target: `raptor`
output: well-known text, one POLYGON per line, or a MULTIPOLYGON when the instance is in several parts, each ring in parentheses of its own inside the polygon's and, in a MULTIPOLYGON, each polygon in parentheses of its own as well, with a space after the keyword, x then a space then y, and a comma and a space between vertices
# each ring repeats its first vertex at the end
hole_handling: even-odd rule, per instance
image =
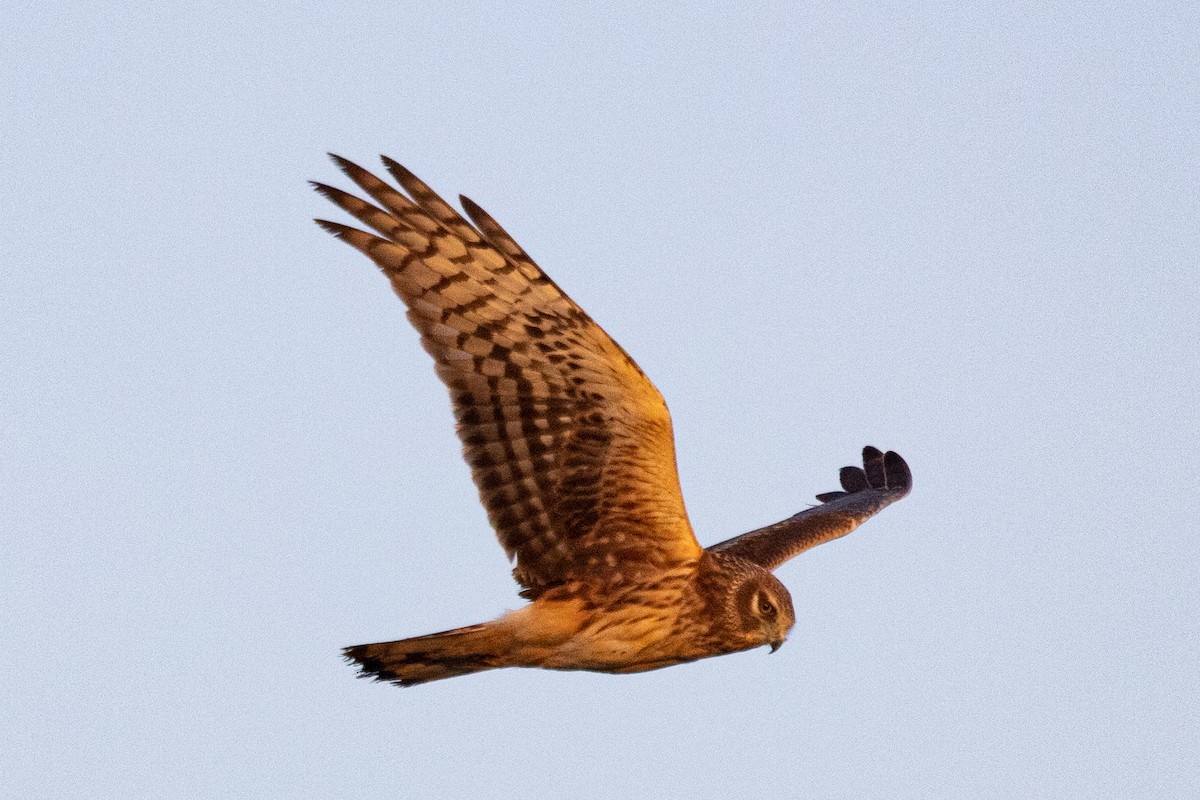
POLYGON ((677 473, 671 419, 662 396, 629 355, 577 306, 485 211, 465 197, 460 198, 469 222, 403 166, 386 157, 382 160, 400 190, 350 161, 333 155, 334 161, 372 202, 320 182, 313 187, 371 231, 317 219, 323 228, 367 255, 391 281, 450 395, 465 457, 497 538, 515 565, 513 574, 529 603, 492 621, 414 638, 346 647, 343 655, 360 666, 361 676, 407 685, 508 666, 621 673, 638 672, 762 646, 779 647, 796 621, 791 596, 771 571, 803 551, 846 534, 911 490, 911 472, 899 454, 864 447, 861 467, 841 468, 841 490, 817 495, 818 504, 780 522, 705 548, 697 542, 686 514, 677 473))

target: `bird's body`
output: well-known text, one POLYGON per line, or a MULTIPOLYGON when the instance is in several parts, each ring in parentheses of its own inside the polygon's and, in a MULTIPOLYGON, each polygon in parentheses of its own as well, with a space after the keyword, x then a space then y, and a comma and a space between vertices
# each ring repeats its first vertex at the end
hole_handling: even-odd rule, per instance
POLYGON ((622 673, 643 671, 766 645, 778 648, 795 622, 791 597, 770 571, 801 551, 844 534, 909 491, 912 479, 901 457, 864 448, 864 467, 842 469, 843 491, 817 496, 823 503, 784 521, 704 549, 692 534, 679 487, 670 417, 662 397, 630 357, 550 280, 487 213, 463 197, 474 227, 403 167, 387 158, 385 163, 408 197, 351 162, 334 159, 378 206, 321 183, 316 189, 381 235, 319 220, 325 228, 371 257, 390 279, 451 395, 465 456, 500 542, 517 563, 513 573, 530 603, 491 622, 425 636, 345 648, 365 676, 407 685, 498 667, 515 666, 622 673))
POLYGON ((518 666, 621 673, 645 671, 768 644, 778 648, 795 620, 788 593, 769 572, 733 556, 707 553, 667 571, 630 575, 624 586, 601 582, 572 581, 545 591, 529 604, 488 623, 405 640, 352 647, 346 652, 369 673, 396 672, 406 684, 502 666, 518 666), (740 626, 738 609, 725 601, 739 598, 731 589, 741 583, 767 593, 777 611, 758 625, 740 626))

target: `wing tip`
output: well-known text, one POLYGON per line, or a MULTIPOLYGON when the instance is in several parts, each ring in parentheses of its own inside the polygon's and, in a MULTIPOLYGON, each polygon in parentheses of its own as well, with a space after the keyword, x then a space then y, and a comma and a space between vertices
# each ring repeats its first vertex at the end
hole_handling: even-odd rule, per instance
POLYGON ((355 229, 344 224, 321 218, 313 218, 315 223, 327 232, 344 241, 355 229))
POLYGON ((344 194, 344 192, 332 186, 319 181, 309 180, 307 182, 314 191, 326 198, 332 200, 339 194, 344 194))
POLYGON ((428 190, 428 187, 408 169, 397 161, 386 155, 381 154, 380 159, 389 173, 407 190, 410 183, 428 190))
POLYGON ((469 216, 473 218, 478 214, 483 213, 483 209, 475 202, 465 195, 459 193, 458 198, 460 203, 469 216))
POLYGON ((887 451, 883 456, 883 465, 886 478, 887 488, 901 490, 906 494, 912 489, 912 475, 911 470, 904 458, 894 451, 887 451))
POLYGON ((845 493, 852 494, 872 488, 874 484, 871 479, 871 471, 855 466, 845 466, 839 470, 839 481, 845 493))
POLYGON ((845 466, 839 472, 839 478, 843 491, 827 492, 816 496, 820 502, 825 503, 863 491, 871 490, 898 493, 902 496, 907 495, 912 487, 912 478, 911 471, 906 461, 895 451, 884 452, 869 445, 863 448, 863 467, 845 466))
POLYGON ((361 169, 358 165, 346 158, 332 152, 327 152, 327 155, 341 171, 348 173, 352 170, 357 169, 361 169))

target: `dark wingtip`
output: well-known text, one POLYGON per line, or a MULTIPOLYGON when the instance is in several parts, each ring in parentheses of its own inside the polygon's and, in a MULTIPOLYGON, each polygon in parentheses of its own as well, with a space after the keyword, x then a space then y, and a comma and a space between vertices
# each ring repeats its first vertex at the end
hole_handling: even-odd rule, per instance
POLYGON ((402 185, 408 181, 415 181, 421 183, 412 172, 398 162, 386 155, 381 155, 380 158, 385 167, 390 174, 399 181, 402 185))
POLYGON ((863 450, 863 467, 846 466, 839 471, 840 482, 844 491, 823 493, 816 496, 820 502, 829 502, 845 496, 870 489, 907 492, 911 489, 912 481, 910 469, 902 457, 894 451, 883 452, 872 446, 865 446, 863 450))
POLYGON ((883 453, 878 449, 872 446, 866 446, 863 450, 863 467, 868 485, 873 488, 882 489, 886 487, 886 474, 883 453))
POLYGON ((328 199, 332 199, 337 194, 341 191, 327 184, 317 181, 311 180, 307 182, 313 189, 315 191, 328 199))
MULTIPOLYGON (((484 209, 468 197, 460 194, 459 199, 462 206, 467 215, 480 231, 484 232, 486 236, 504 233, 499 230, 499 226, 484 209)), ((512 247, 516 247, 515 243, 510 243, 512 247)), ((507 251, 510 247, 502 247, 507 251)))
POLYGON ((865 490, 871 487, 871 483, 868 475, 862 468, 851 466, 845 466, 839 472, 839 477, 842 488, 848 493, 853 493, 865 490))
POLYGON ((483 211, 481 207, 467 196, 461 194, 458 196, 461 204, 465 211, 473 218, 479 213, 483 211))
POLYGON ((912 489, 912 478, 911 471, 905 460, 897 452, 889 451, 883 456, 883 464, 888 488, 902 490, 906 493, 912 489))
POLYGON ((370 208, 370 204, 357 197, 346 192, 336 187, 316 181, 308 181, 314 190, 330 201, 352 214, 361 218, 364 208, 370 208))
POLYGON ((336 154, 328 153, 329 156, 341 171, 361 186, 363 180, 367 180, 373 178, 369 172, 358 164, 336 154))
POLYGON ((337 237, 342 238, 350 228, 343 224, 320 218, 314 218, 314 222, 327 231, 337 237))

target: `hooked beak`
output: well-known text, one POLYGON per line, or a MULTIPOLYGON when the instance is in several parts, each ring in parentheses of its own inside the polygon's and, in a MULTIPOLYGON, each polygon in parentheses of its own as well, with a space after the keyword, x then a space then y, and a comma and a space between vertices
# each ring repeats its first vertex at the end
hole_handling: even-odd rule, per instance
POLYGON ((776 652, 782 645, 786 640, 786 638, 782 638, 770 642, 770 653, 776 652))

